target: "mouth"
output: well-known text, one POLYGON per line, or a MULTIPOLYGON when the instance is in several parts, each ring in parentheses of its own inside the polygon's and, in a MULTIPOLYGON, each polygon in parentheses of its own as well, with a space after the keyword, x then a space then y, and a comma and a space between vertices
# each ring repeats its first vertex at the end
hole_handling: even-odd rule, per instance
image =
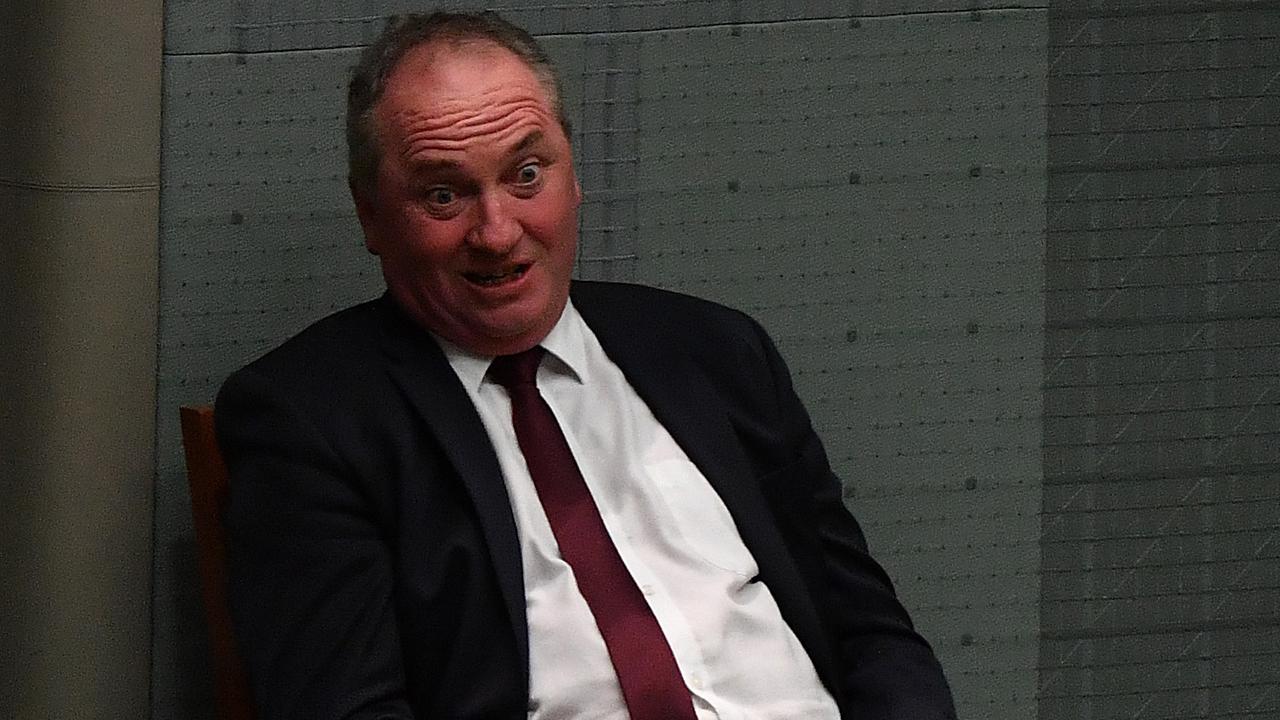
POLYGON ((516 265, 502 271, 492 273, 470 272, 463 273, 464 278, 471 283, 483 287, 496 287, 517 281, 523 277, 532 265, 528 263, 516 265))

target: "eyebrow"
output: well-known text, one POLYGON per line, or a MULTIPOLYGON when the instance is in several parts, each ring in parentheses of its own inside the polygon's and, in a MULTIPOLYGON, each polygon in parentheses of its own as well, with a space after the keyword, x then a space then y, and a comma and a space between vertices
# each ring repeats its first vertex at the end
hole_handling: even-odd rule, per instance
POLYGON ((460 164, 452 160, 432 159, 413 161, 411 167, 413 173, 418 174, 446 173, 459 171, 461 168, 460 164))
MULTIPOLYGON (((412 172, 416 175, 453 174, 461 172, 463 166, 454 160, 433 158, 412 162, 412 172)), ((539 144, 546 138, 543 131, 534 129, 524 136, 507 152, 507 156, 515 156, 526 151, 539 144)))
POLYGON ((518 154, 541 142, 544 138, 544 133, 540 130, 533 130, 522 138, 512 149, 509 154, 518 154))

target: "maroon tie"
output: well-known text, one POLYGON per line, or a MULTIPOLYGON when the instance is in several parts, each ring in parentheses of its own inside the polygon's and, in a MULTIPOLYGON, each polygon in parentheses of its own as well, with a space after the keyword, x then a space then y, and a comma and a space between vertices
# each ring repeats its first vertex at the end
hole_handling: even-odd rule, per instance
POLYGON ((535 376, 545 350, 536 347, 521 353, 496 358, 490 367, 490 376, 507 389, 512 405, 512 418, 518 442, 564 561, 568 563, 605 642, 632 720, 696 720, 691 697, 660 626, 608 535, 597 508, 552 411, 538 391, 535 376))

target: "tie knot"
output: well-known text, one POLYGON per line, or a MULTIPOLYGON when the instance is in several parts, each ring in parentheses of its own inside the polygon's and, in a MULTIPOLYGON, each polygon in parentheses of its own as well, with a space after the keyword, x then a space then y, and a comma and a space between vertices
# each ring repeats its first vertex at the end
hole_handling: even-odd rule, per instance
POLYGON ((509 389, 518 385, 531 385, 536 384, 536 373, 546 350, 540 346, 536 346, 525 351, 515 354, 496 357, 492 362, 488 371, 491 378, 499 384, 509 389))

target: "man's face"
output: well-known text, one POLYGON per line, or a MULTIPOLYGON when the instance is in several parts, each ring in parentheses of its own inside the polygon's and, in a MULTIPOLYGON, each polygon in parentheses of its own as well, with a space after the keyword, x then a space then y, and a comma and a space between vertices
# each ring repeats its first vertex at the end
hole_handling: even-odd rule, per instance
POLYGON ((577 212, 581 197, 572 162, 570 146, 548 97, 535 74, 514 54, 493 44, 472 43, 460 47, 440 44, 410 50, 396 66, 374 111, 381 152, 375 193, 354 195, 368 250, 379 256, 388 289, 399 304, 423 326, 466 350, 487 355, 511 354, 536 345, 554 326, 567 300, 578 232, 577 212))

